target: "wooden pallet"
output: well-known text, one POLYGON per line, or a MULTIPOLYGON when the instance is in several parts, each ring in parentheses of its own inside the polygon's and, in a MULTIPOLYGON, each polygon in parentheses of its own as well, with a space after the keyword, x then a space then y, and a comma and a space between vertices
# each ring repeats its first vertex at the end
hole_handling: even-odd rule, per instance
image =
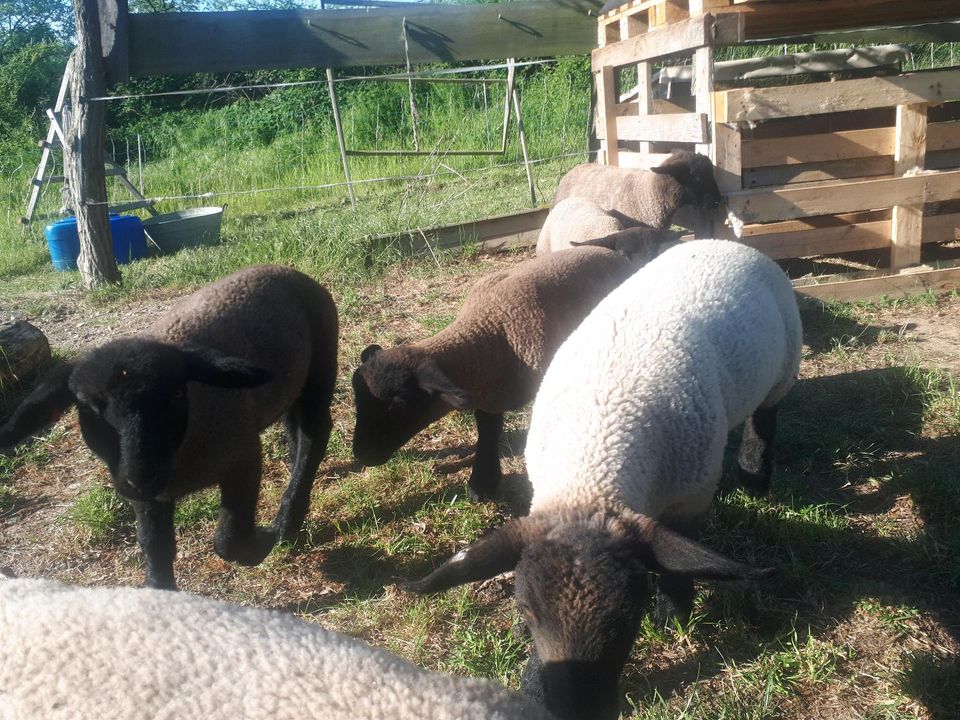
POLYGON ((623 25, 633 26, 631 35, 638 35, 642 28, 652 29, 709 13, 715 15, 737 15, 742 18, 745 39, 749 40, 878 26, 934 22, 954 19, 957 14, 957 0, 925 0, 921 2, 905 2, 899 0, 748 0, 633 0, 599 17, 600 47, 619 40, 623 25))

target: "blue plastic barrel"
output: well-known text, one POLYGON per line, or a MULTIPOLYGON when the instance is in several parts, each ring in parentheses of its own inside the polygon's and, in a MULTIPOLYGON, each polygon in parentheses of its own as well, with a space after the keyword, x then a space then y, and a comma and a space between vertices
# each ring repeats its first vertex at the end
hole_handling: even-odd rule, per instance
MULTIPOLYGON (((55 270, 60 271, 77 269, 77 259, 80 251, 76 217, 69 217, 46 226, 44 233, 55 270)), ((142 222, 137 216, 110 214, 110 224, 115 259, 121 265, 146 256, 146 245, 142 222)))

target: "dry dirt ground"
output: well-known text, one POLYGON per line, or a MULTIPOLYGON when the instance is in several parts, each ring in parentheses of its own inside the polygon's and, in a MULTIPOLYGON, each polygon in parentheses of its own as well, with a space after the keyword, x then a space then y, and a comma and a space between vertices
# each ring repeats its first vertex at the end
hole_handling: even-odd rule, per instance
MULTIPOLYGON (((737 494, 721 498, 707 541, 748 561, 777 568, 777 579, 756 588, 705 588, 690 628, 666 633, 645 627, 625 677, 625 689, 638 717, 745 718, 960 718, 960 559, 960 408, 955 381, 960 375, 960 297, 862 307, 804 306, 806 345, 800 381, 782 413, 777 486, 771 499, 754 501, 737 494)), ((472 419, 450 416, 414 440, 400 458, 384 468, 361 469, 348 452, 353 423, 349 376, 364 345, 387 344, 425 337, 450 321, 473 279, 524 259, 521 254, 441 259, 439 265, 407 262, 375 281, 337 293, 342 329, 339 389, 334 402, 335 430, 303 536, 295 546, 279 548, 258 568, 245 569, 221 561, 211 549, 217 498, 209 494, 189 503, 179 522, 176 574, 182 589, 244 603, 292 609, 322 624, 359 635, 431 667, 491 675, 515 683, 525 650, 508 630, 513 621, 509 579, 487 583, 437 605, 403 596, 394 583, 417 574, 522 506, 524 412, 510 417, 505 442, 506 503, 478 506, 462 500, 474 434, 472 419), (477 642, 475 657, 454 644, 477 642)), ((144 577, 129 514, 108 491, 109 474, 82 443, 73 412, 42 439, 0 468, 0 566, 26 576, 44 576, 84 584, 139 585, 144 577)), ((21 297, 2 309, 39 325, 57 351, 68 355, 145 326, 173 304, 180 293, 165 291, 101 305, 71 293, 21 297)), ((264 435, 265 473, 260 518, 269 522, 287 478, 282 434, 274 428, 264 435)))

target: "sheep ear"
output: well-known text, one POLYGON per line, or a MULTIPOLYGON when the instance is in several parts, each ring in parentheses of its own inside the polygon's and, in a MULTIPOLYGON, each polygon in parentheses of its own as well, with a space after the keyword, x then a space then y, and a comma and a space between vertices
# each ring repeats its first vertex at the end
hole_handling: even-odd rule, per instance
POLYGON ((419 594, 439 592, 465 583, 484 580, 513 569, 519 561, 527 542, 526 537, 525 519, 521 518, 509 521, 455 555, 434 571, 422 579, 402 584, 404 590, 419 594))
POLYGON ((658 523, 650 521, 644 542, 648 559, 655 569, 675 574, 699 579, 736 580, 757 579, 773 573, 773 568, 756 568, 739 563, 699 543, 669 529, 658 523))
POLYGON ((433 361, 425 361, 417 370, 416 374, 419 386, 428 392, 439 394, 442 400, 452 407, 459 410, 465 410, 471 407, 471 399, 465 391, 455 385, 439 367, 433 361))
POLYGON ((570 241, 571 246, 578 247, 600 247, 612 250, 616 250, 616 243, 613 235, 607 235, 609 236, 582 241, 570 241))
POLYGON ((182 348, 186 362, 185 376, 187 381, 193 381, 216 387, 229 388, 251 388, 261 386, 272 378, 272 373, 243 359, 226 355, 209 347, 190 346, 182 348))
POLYGON ((69 388, 68 383, 74 367, 72 363, 66 363, 56 368, 36 386, 32 392, 22 401, 8 420, 0 426, 0 448, 9 447, 18 444, 58 420, 64 411, 75 402, 75 397, 69 388))
POLYGON ((674 177, 677 181, 682 183, 691 177, 691 162, 694 155, 688 152, 677 152, 675 151, 665 160, 660 165, 649 168, 651 171, 660 174, 666 174, 674 177))
POLYGON ((366 362, 380 351, 382 350, 382 346, 375 344, 371 344, 362 351, 360 355, 360 360, 361 364, 366 362))

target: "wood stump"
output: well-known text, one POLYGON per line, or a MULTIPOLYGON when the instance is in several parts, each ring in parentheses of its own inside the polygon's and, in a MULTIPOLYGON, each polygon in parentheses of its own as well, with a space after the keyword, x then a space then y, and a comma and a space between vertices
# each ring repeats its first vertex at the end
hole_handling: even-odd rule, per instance
POLYGON ((20 382, 27 378, 50 360, 51 354, 49 343, 43 332, 29 322, 22 320, 0 321, 0 392, 5 394, 18 386, 20 382))

